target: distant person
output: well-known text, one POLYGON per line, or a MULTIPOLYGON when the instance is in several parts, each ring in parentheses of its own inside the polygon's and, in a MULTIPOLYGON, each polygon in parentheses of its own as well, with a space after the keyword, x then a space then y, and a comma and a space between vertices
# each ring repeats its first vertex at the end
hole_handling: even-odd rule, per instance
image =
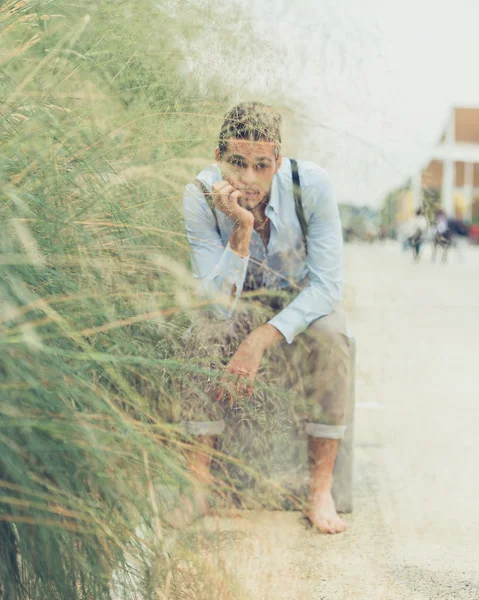
POLYGON ((471 243, 475 245, 479 245, 479 225, 478 223, 474 223, 470 225, 469 230, 469 238, 471 243))
POLYGON ((438 248, 440 248, 442 252, 442 262, 447 262, 448 253, 453 241, 452 237, 453 237, 446 214, 443 209, 439 209, 435 215, 435 219, 433 223, 433 229, 432 242, 433 248, 432 261, 435 261, 438 248))
POLYGON ((457 254, 459 261, 462 261, 464 257, 464 248, 467 243, 469 239, 469 235, 470 229, 469 225, 461 218, 454 219, 448 219, 448 227, 450 232, 451 238, 451 245, 455 250, 457 254))
POLYGON ((428 226, 427 220, 423 213, 422 209, 418 208, 414 216, 408 225, 408 242, 413 251, 413 257, 416 262, 419 260, 425 236, 428 226))

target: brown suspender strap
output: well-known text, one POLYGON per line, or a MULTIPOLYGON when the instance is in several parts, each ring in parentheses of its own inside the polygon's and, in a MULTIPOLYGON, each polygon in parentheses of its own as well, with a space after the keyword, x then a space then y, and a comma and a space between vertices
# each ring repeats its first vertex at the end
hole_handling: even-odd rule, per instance
POLYGON ((307 241, 308 225, 304 213, 302 202, 301 186, 300 183, 297 160, 290 158, 292 173, 293 193, 294 197, 296 214, 300 225, 303 237, 303 240, 306 252, 307 254, 307 241))

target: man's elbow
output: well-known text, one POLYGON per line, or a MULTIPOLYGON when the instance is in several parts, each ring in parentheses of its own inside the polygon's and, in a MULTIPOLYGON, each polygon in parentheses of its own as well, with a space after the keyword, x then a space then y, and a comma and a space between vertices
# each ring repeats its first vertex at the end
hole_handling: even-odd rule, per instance
POLYGON ((331 283, 327 285, 324 283, 318 283, 313 286, 315 296, 317 296, 317 306, 322 307, 322 311, 326 314, 329 314, 338 309, 342 301, 343 293, 343 285, 340 283, 331 283))
POLYGON ((334 307, 334 309, 337 309, 341 303, 343 298, 343 285, 341 284, 337 284, 332 287, 330 294, 331 300, 331 302, 334 307))
POLYGON ((207 278, 203 278, 198 281, 196 292, 197 297, 213 310, 215 317, 225 320, 229 319, 234 311, 235 301, 236 289, 229 294, 223 293, 207 278))

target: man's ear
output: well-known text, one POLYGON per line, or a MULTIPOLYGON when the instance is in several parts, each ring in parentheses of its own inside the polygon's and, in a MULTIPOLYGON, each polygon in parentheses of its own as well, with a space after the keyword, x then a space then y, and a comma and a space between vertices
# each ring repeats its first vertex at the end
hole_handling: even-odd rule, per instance
POLYGON ((215 159, 217 163, 219 163, 221 162, 220 153, 219 147, 216 147, 215 150, 215 159))
POLYGON ((283 156, 284 155, 280 154, 279 155, 276 162, 277 166, 276 167, 275 174, 278 172, 281 167, 283 158, 283 156))

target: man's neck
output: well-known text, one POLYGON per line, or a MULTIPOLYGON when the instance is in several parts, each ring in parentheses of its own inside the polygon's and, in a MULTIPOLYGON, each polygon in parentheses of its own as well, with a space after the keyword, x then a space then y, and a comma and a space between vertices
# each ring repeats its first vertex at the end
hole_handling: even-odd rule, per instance
POLYGON ((265 221, 266 217, 266 213, 265 212, 270 200, 270 193, 268 193, 263 200, 260 205, 256 207, 251 211, 255 219, 255 224, 261 225, 265 221))

